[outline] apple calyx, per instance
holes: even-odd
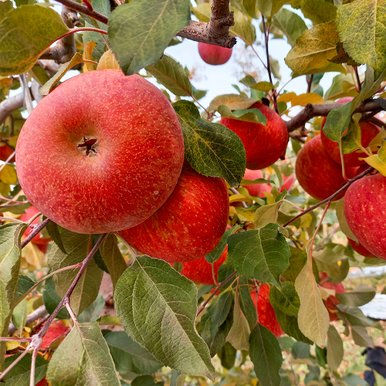
[[[97,153],[95,147],[97,143],[97,139],[95,138],[91,138],[83,137],[83,143],[78,144],[77,147],[81,149],[79,150],[85,151],[85,155],[88,156]]]

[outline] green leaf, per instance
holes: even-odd
[[[120,384],[107,344],[97,324],[93,323],[91,324],[75,324],[71,331],[66,337],[55,352],[49,364],[47,374],[47,378],[52,385],[69,386],[78,385],[119,386]]]
[[[35,4],[36,5],[25,5],[7,12],[0,21],[0,75],[8,75],[19,74],[28,71],[34,64],[40,55],[60,36],[68,31],[59,14],[52,9],[47,7]]]
[[[325,346],[326,342],[329,325],[329,315],[327,310],[323,303],[320,291],[315,279],[312,268],[312,258],[309,254],[306,265],[303,268],[296,279],[295,283],[295,287],[300,299],[300,305],[298,317],[299,328],[304,335],[321,347]]]
[[[352,112],[353,112],[356,106],[354,104],[355,98],[353,101],[346,103],[340,107],[335,109],[331,110],[327,116],[326,122],[323,128],[323,132],[327,137],[336,142],[340,142],[342,137],[350,124]]]
[[[247,320],[240,306],[239,297],[235,295],[235,299],[233,311],[233,323],[231,328],[226,338],[226,341],[232,344],[233,347],[237,350],[249,350],[249,342],[250,328]]]
[[[314,24],[318,24],[335,20],[337,10],[334,4],[327,0],[302,0],[301,9],[305,17],[306,17],[313,21]]]
[[[239,279],[239,288],[240,304],[242,308],[243,312],[247,319],[251,330],[256,324],[257,320],[256,309],[254,304],[251,298],[249,284],[247,279],[242,275]]]
[[[262,14],[266,17],[271,17],[277,13],[280,9],[287,1],[285,0],[257,0],[257,4],[258,8]]]
[[[218,124],[209,122],[201,118],[197,109],[192,102],[184,101],[179,101],[173,105],[182,124],[185,146],[185,154],[186,158],[192,167],[199,173],[207,176],[220,177],[224,178],[231,186],[236,185],[240,182],[245,170],[246,161],[245,156],[245,149],[239,137],[225,126]]]
[[[51,245],[48,252],[48,264],[51,271],[79,263],[86,257],[89,250],[90,236],[78,234],[59,228],[60,235],[66,254],[61,250],[57,244]],[[97,297],[102,277],[102,272],[98,267],[94,261],[91,261],[76,286],[71,298],[71,306],[75,313],[78,314],[93,302]],[[59,296],[63,296],[76,275],[77,270],[69,270],[56,274],[54,278],[56,290]]]
[[[231,111],[227,106],[221,105],[223,106],[219,106],[218,111],[222,116],[223,117],[232,117],[236,119],[249,122],[260,123],[264,125],[266,124],[267,120],[265,116],[260,110],[256,108],[240,109]]]
[[[272,287],[270,293],[270,301],[275,310],[279,310],[284,313],[291,316],[297,316],[300,304],[299,298],[294,286],[292,282],[284,282],[280,289],[276,287]]]
[[[213,371],[208,349],[201,337],[197,334],[194,325],[197,301],[197,290],[194,284],[178,273],[167,263],[161,260],[150,258],[146,256],[141,256],[136,259],[132,266],[125,271],[118,281],[114,297],[117,311],[127,333],[137,342],[151,353],[160,362],[175,369],[188,374],[212,377]]]
[[[297,249],[299,248],[290,247],[291,254],[290,259],[290,263],[288,269],[283,273],[283,277],[287,280],[294,282],[307,261],[307,257],[303,250]]]
[[[123,378],[130,379],[142,374],[151,374],[158,370],[163,365],[155,359],[148,351],[134,341],[123,331],[109,331],[104,337],[107,342],[117,370]]]
[[[52,313],[55,309],[61,300],[61,298],[57,293],[55,289],[54,280],[50,278],[46,280],[45,285],[43,292],[43,301],[48,313]],[[68,319],[71,317],[68,313],[66,308],[62,308],[64,309],[61,309],[56,318],[59,319]]]
[[[250,356],[253,363],[256,374],[262,386],[276,386],[281,384],[279,372],[283,360],[281,350],[278,342],[274,335],[266,328],[258,323],[250,335]]]
[[[337,27],[341,41],[345,50],[357,63],[369,65],[379,72],[383,71],[386,66],[386,0],[355,0],[355,1],[339,6],[337,14]]]
[[[246,45],[252,46],[256,39],[256,33],[255,28],[252,22],[253,19],[242,12],[234,8],[234,25],[230,27],[230,32],[238,37],[244,41]]]
[[[344,353],[343,342],[338,332],[334,326],[330,325],[328,332],[327,343],[327,361],[328,365],[331,370],[336,371],[343,359]]]
[[[286,270],[289,264],[290,250],[284,237],[279,233],[277,224],[270,224],[258,230],[251,230],[233,235],[228,238],[229,255],[228,256],[228,263],[236,269],[239,273],[264,282],[278,285],[279,275]]]
[[[234,94],[225,94],[221,95],[215,97],[210,103],[208,107],[208,111],[211,112],[217,111],[219,107],[223,105],[227,106],[229,110],[247,109],[257,101],[244,95]]]
[[[356,96],[357,92],[355,88],[355,84],[353,78],[351,74],[339,74],[334,77],[331,84],[330,88],[325,92],[325,99],[328,100],[336,100],[336,99],[348,96]]]
[[[103,260],[106,266],[111,277],[112,282],[114,287],[115,287],[118,280],[127,267],[126,263],[118,247],[116,235],[110,234],[105,238],[99,250]]]
[[[130,74],[137,72],[142,68],[157,62],[170,41],[189,21],[189,8],[190,2],[186,0],[137,0],[117,7],[112,13],[109,19],[109,29],[108,27],[109,40],[112,50],[125,73]]]
[[[277,223],[279,212],[280,207],[283,201],[281,200],[272,204],[264,205],[258,208],[255,212],[255,218],[254,223],[257,229],[258,228],[262,228],[271,223]]]
[[[193,92],[193,89],[187,73],[183,66],[172,58],[164,54],[161,59],[153,65],[147,66],[145,70],[156,78],[158,82],[165,86],[169,90],[173,93],[178,96],[192,96]]]
[[[292,12],[285,8],[283,8],[272,18],[272,24],[281,30],[287,38],[289,44],[292,46],[294,45],[297,39],[307,28],[306,24],[300,16],[293,12]]]
[[[9,11],[13,10],[13,5],[11,1],[2,1],[4,2],[0,2],[0,19],[2,19],[6,13],[10,12]]]
[[[330,61],[337,53],[336,46],[339,41],[339,38],[334,21],[326,23],[319,24],[303,32],[301,36],[297,39],[294,46],[287,55],[285,59],[286,64],[291,68],[296,75],[300,75],[317,73],[331,71],[339,71],[343,68],[341,66],[330,62]]]
[[[240,226],[236,224],[230,229],[226,230],[215,248],[209,253],[205,256],[206,260],[210,263],[213,263],[218,260],[218,259],[224,251],[225,248],[227,244],[228,237],[235,232],[240,229]]]
[[[371,290],[365,290],[361,291],[357,290],[359,291],[354,291],[341,293],[337,293],[336,296],[340,303],[341,303],[348,306],[355,307],[359,307],[369,302],[373,299],[375,295],[375,291]]]
[[[28,386],[30,383],[31,355],[27,355],[7,374],[2,385],[7,386]],[[36,383],[43,379],[45,375],[48,363],[41,355],[38,355],[36,359],[35,374],[35,381]],[[6,368],[19,357],[17,355],[6,358],[5,363]]]

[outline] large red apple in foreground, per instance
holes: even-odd
[[[116,231],[137,225],[152,215],[166,200],[174,189],[182,168],[184,152],[182,131],[178,119],[167,98],[154,86],[138,75],[126,76],[119,71],[105,70],[85,73],[66,81],[41,101],[27,120],[18,139],[16,151],[17,174],[23,190],[30,202],[46,216],[63,227],[79,233],[104,233]]]
[[[198,42],[198,50],[199,54],[203,61],[208,64],[215,65],[221,65],[226,63],[230,58],[232,54],[232,49],[216,45],[214,45],[202,42]]]
[[[246,151],[246,165],[248,169],[261,169],[270,166],[285,154],[288,141],[288,131],[285,123],[276,112],[263,104],[259,102],[251,106],[251,109],[255,108],[260,110],[266,118],[266,125],[259,123],[244,121],[228,117],[222,118],[220,122],[238,135],[243,143]]]
[[[251,291],[251,297],[256,309],[259,323],[268,329],[277,337],[282,336],[283,332],[280,325],[277,320],[275,312],[271,304],[269,299],[270,291],[270,286],[264,283],[260,287],[256,295],[256,291]]]
[[[349,226],[361,245],[376,257],[386,259],[386,178],[380,174],[366,176],[354,182],[348,189],[344,197],[344,210],[346,219]]]
[[[219,268],[225,261],[227,257],[228,253],[228,246],[226,246],[225,250],[217,260],[212,264],[207,261],[204,256],[198,259],[189,262],[183,263],[183,267],[180,273],[193,281],[200,284],[215,285],[215,279],[217,280]]]
[[[347,182],[343,179],[342,174],[341,167],[328,157],[323,147],[320,135],[318,135],[307,142],[299,152],[297,156],[296,165],[296,176],[299,183],[308,194],[317,199],[322,200],[330,196]],[[355,174],[352,170],[348,170],[351,174]],[[335,200],[341,197],[343,195],[339,195]]]
[[[163,259],[171,263],[189,261],[200,258],[212,250],[218,243],[226,228],[228,218],[229,204],[227,189],[224,181],[219,178],[207,177],[199,174],[186,165],[185,165],[175,190],[165,204],[152,216],[148,220],[137,226],[120,232],[121,236],[131,245],[141,252],[157,258]]]

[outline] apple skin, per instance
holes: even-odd
[[[47,251],[47,246],[50,240],[49,238],[45,238],[40,235],[42,234],[38,234],[30,241],[34,244],[37,245],[40,250],[44,253]],[[24,222],[28,222],[31,218],[39,212],[35,207],[31,206],[32,207],[27,208],[25,212],[21,215],[19,219]],[[23,235],[23,237],[28,237],[33,230],[34,226],[38,224],[40,222],[39,218],[36,218],[25,231]]]
[[[150,256],[166,260],[170,263],[191,261],[206,255],[216,246],[226,229],[229,210],[229,202],[226,184],[222,179],[200,175],[185,164],[175,190],[163,206],[149,219],[135,227],[123,231],[119,233],[128,243],[141,252]]]
[[[373,256],[386,259],[386,178],[380,174],[366,176],[356,181],[348,188],[344,197],[344,211],[347,222],[351,230],[361,245],[369,251]]]
[[[66,81],[41,101],[25,123],[18,140],[16,150],[16,168],[20,184],[29,201],[46,216],[63,227],[75,232],[89,234],[113,232],[134,226],[144,221],[160,208],[173,191],[183,166],[184,148],[181,126],[170,103],[160,90],[138,75],[126,76],[118,70],[104,70],[84,73]],[[96,140],[95,153],[91,150],[87,156],[84,139]]]
[[[243,185],[248,191],[252,196],[260,197],[262,198],[266,197],[266,193],[270,193],[272,190],[272,186],[266,183],[255,183],[257,184]],[[246,169],[244,174],[243,179],[252,181],[257,179],[264,178],[261,170],[256,170]]]
[[[357,252],[359,254],[365,257],[371,257],[373,256],[372,253],[371,253],[359,243],[349,238],[348,237],[348,241],[353,250]]]
[[[223,47],[202,42],[198,42],[198,51],[200,56],[205,63],[212,65],[221,65],[226,63],[230,58],[232,54],[232,49],[230,48]]]
[[[317,199],[322,200],[328,197],[338,190],[346,182],[342,176],[341,166],[340,166],[330,159],[324,150],[320,135],[318,135],[305,143],[303,147],[299,152],[297,156],[295,171],[298,182],[308,194]],[[348,174],[355,175],[355,171],[351,169],[348,169]],[[344,193],[334,198],[336,200],[342,197]]]
[[[259,109],[267,119],[266,125],[259,123],[244,121],[232,118],[225,117],[220,120],[220,123],[227,127],[239,136],[246,150],[246,167],[249,169],[262,169],[271,165],[284,155],[287,147],[289,137],[286,125],[280,116],[274,111],[260,102],[258,102],[249,107]]]
[[[0,143],[0,160],[2,161],[6,161],[9,157],[14,151],[14,149],[7,144],[5,143]]]
[[[258,292],[254,291],[251,292],[251,298],[255,306],[257,312],[258,322],[262,325],[268,329],[277,337],[281,336],[284,333],[279,324],[277,320],[275,312],[269,300],[270,288],[268,284],[265,283],[260,285]]]
[[[189,262],[183,263],[183,267],[180,273],[189,279],[196,283],[201,284],[214,285],[216,284],[213,277],[213,274],[217,280],[219,268],[225,261],[227,257],[228,253],[228,247],[227,245],[223,252],[213,265],[213,272],[212,271],[212,264],[207,262],[204,256],[198,259]]]

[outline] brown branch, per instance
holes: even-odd
[[[349,180],[340,188],[331,195],[323,200],[305,210],[288,221],[284,224],[283,223],[283,227],[285,227],[289,225],[304,215],[312,211],[326,203],[330,202],[337,196],[341,193],[345,191],[353,182],[360,179],[374,170],[372,167],[370,167],[366,169],[366,170]]]
[[[104,24],[108,24],[108,18],[102,14],[94,10],[87,7],[87,6],[83,5],[71,0],[55,0],[59,3],[60,3],[70,9],[91,17],[98,21],[102,22]]]
[[[0,103],[0,124],[5,121],[5,120],[13,111],[22,107],[24,102],[24,95],[25,94],[22,93],[15,95],[4,100]]]
[[[44,305],[42,305],[35,310],[27,316],[27,318],[25,324],[27,326],[39,319],[46,317],[48,313]],[[8,334],[11,335],[16,331],[16,328],[13,323],[10,323],[8,331]],[[9,339],[13,339],[15,338],[11,338]]]
[[[307,121],[316,116],[325,116],[332,110],[343,106],[339,103],[332,103],[330,104],[307,104],[302,111],[301,111],[294,117],[288,121],[286,123],[288,131],[291,132],[304,125]],[[370,100],[359,105],[354,111],[355,114],[357,112],[362,113],[371,111],[378,112],[382,110],[381,106],[374,100]]]
[[[32,232],[25,238],[21,244],[21,248],[24,248],[36,235],[40,233],[43,228],[51,221],[51,220],[47,218],[35,226]]]

